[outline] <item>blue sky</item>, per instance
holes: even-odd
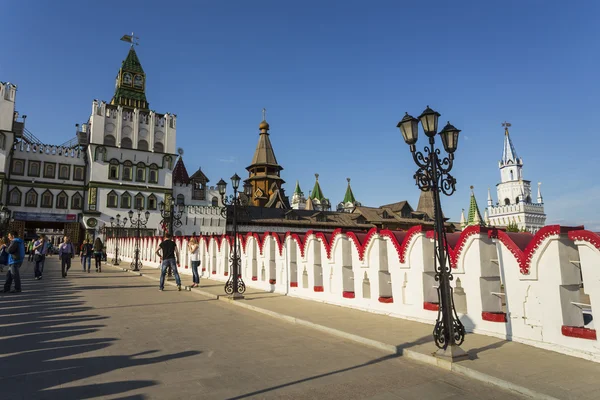
[[[129,46],[118,38],[134,30],[141,43],[136,49],[147,75],[147,97],[153,110],[178,114],[178,145],[185,149],[184,160],[191,173],[201,166],[213,184],[236,173],[245,175],[257,142],[262,107],[266,107],[272,141],[289,196],[297,179],[308,196],[317,172],[324,194],[336,205],[343,197],[349,176],[356,198],[369,207],[407,199],[416,209],[419,193],[412,178],[415,166],[396,126],[406,111],[416,116],[428,105],[442,114],[440,125],[448,121],[462,130],[453,173],[457,180],[457,193],[442,200],[445,214],[457,221],[469,202],[469,186],[474,185],[480,207],[485,207],[489,186],[495,199],[495,186],[500,176],[497,167],[502,151],[503,121],[512,122],[511,135],[518,153],[524,160],[524,176],[534,184],[541,182],[549,223],[580,224],[600,230],[600,186],[596,178],[599,137],[597,133],[599,33],[597,21],[599,3],[585,0],[576,7],[563,2],[525,1],[482,2],[316,1],[290,2],[274,1],[237,1],[155,2],[7,1],[1,6],[6,17],[0,25],[4,56],[0,59],[0,80],[18,84],[17,110],[28,115],[27,127],[43,141],[59,144],[73,137],[75,124],[88,121],[92,99],[110,100],[114,91],[114,79]]]

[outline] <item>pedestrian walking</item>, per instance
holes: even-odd
[[[83,267],[84,273],[86,270],[86,263],[87,265],[87,272],[90,273],[91,265],[91,260],[93,256],[93,245],[86,239],[83,243],[81,251],[82,255],[83,263]]]
[[[27,241],[26,246],[28,256],[28,260],[29,262],[34,261],[34,249],[33,251],[34,245],[34,241],[32,240],[28,242]]]
[[[175,242],[171,240],[171,233],[166,233],[163,240],[156,251],[156,255],[162,258],[160,282],[159,290],[164,291],[164,282],[166,273],[168,268],[171,267],[175,278],[178,290],[181,291],[181,282],[177,267],[179,263],[179,253]]]
[[[191,288],[198,287],[200,282],[200,279],[198,269],[200,263],[199,246],[198,242],[195,238],[191,238],[188,245],[188,251],[190,255],[191,266],[193,277],[193,283]]]
[[[4,267],[8,265],[7,239],[4,237],[0,237],[0,272],[3,273],[4,271]]]
[[[95,260],[95,264],[96,272],[101,272],[101,264],[103,256],[103,250],[104,246],[102,240],[98,237],[97,237],[94,242],[93,248]]]
[[[70,241],[70,239],[68,236],[64,236],[63,241],[60,245],[58,251],[59,258],[61,261],[61,265],[62,275],[64,279],[67,275],[67,273],[71,266],[71,260],[74,256],[75,252],[74,251],[74,247]]]
[[[46,238],[44,234],[40,234],[39,238],[35,241],[33,246],[35,267],[34,268],[34,276],[36,280],[42,279],[43,272],[45,260],[46,255],[48,247]]]
[[[7,249],[8,254],[8,266],[9,268],[7,273],[3,291],[5,293],[9,292],[12,293],[20,293],[21,289],[20,268],[25,258],[25,246],[22,240],[18,236],[18,232],[14,231],[8,234],[8,238],[10,242]],[[14,279],[14,290],[10,290],[13,281]]]

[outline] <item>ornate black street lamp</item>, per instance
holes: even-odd
[[[118,245],[119,231],[126,226],[127,220],[126,216],[121,222],[120,214],[116,214],[116,219],[113,217],[110,218],[110,222],[113,233],[113,237],[115,240],[115,255],[112,261],[113,265],[119,265],[119,261],[118,252],[119,250]]]
[[[465,329],[456,312],[453,299],[453,290],[450,284],[453,277],[448,257],[448,247],[440,198],[440,191],[450,197],[455,191],[456,179],[449,173],[453,166],[454,155],[457,145],[460,130],[448,123],[439,133],[444,148],[448,155],[442,158],[440,150],[435,148],[435,138],[437,134],[438,118],[441,115],[427,106],[418,119],[406,114],[397,126],[400,130],[405,141],[409,146],[415,163],[419,167],[414,176],[417,186],[423,191],[432,191],[434,204],[434,229],[435,233],[434,246],[434,261],[435,279],[438,283],[437,289],[439,304],[438,314],[433,333],[434,341],[439,349],[435,354],[439,357],[447,358],[454,361],[468,356],[459,346],[463,343],[465,335]],[[429,142],[422,151],[416,151],[415,145],[418,139],[419,119]]]
[[[169,233],[172,237],[174,234],[174,228],[178,228],[182,226],[181,219],[185,210],[185,204],[183,203],[175,204],[171,195],[166,200],[166,202],[160,202],[159,207],[161,215],[161,225],[165,231]],[[167,273],[168,278],[172,276],[171,266],[169,265]]]
[[[10,220],[11,212],[3,203],[0,203],[0,237],[4,237],[7,233]]]
[[[245,285],[241,277],[240,269],[241,263],[241,258],[238,246],[237,230],[238,212],[243,210],[247,210],[248,200],[252,190],[252,186],[248,181],[244,185],[244,200],[238,191],[241,178],[236,173],[231,178],[234,194],[228,197],[226,195],[226,189],[227,183],[222,179],[216,184],[223,204],[221,211],[222,216],[227,222],[228,210],[231,206],[233,215],[232,220],[233,248],[233,252],[230,258],[231,266],[231,273],[224,287],[225,293],[235,299],[241,299],[246,289]]]
[[[128,211],[131,227],[136,228],[136,232],[134,254],[135,252],[134,258],[131,264],[131,269],[134,271],[139,271],[143,266],[140,260],[139,256],[140,250],[141,228],[145,228],[150,216],[150,212],[146,211],[144,215],[146,217],[142,219],[142,209],[141,207],[137,209],[137,218],[134,219],[134,211],[132,210]]]

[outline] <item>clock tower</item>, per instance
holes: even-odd
[[[116,90],[110,104],[124,107],[135,108],[142,110],[148,110],[149,106],[146,97],[145,90],[146,76],[132,44],[126,59],[124,60],[116,78]]]

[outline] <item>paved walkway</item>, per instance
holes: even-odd
[[[461,347],[470,354],[471,359],[456,363],[451,367],[455,372],[517,391],[530,397],[542,399],[600,399],[600,363],[590,361],[526,345],[477,334],[469,334]],[[432,326],[416,322],[283,295],[249,288],[244,299],[235,301],[237,305],[286,320],[290,322],[311,327],[384,350],[388,353],[397,353],[428,363],[437,362],[430,354],[436,349],[432,339]],[[223,282],[206,279],[201,279],[201,288],[192,290],[207,296],[224,298]],[[157,269],[146,267],[141,272],[148,278],[158,280],[159,273]],[[191,275],[182,275],[184,285],[191,285]]]
[[[159,292],[157,283],[130,273],[104,266],[102,273],[83,273],[76,259],[66,279],[61,277],[56,256],[48,259],[43,281],[34,281],[32,263],[22,266],[23,293],[0,295],[0,399],[247,399],[433,399],[460,400],[519,399],[519,396],[459,375],[301,326],[297,326],[224,302],[167,286],[164,292]]]

